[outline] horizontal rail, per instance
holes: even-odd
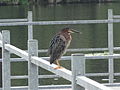
[[[107,48],[78,48],[76,49],[68,49],[65,51],[70,52],[81,52],[84,51],[82,52],[87,51],[107,51],[109,49]],[[42,49],[37,51],[40,53],[45,53],[49,50],[47,49]],[[119,49],[120,51],[120,48],[116,49],[118,50]]]
[[[100,76],[108,76],[110,74],[108,73],[86,73],[85,76],[90,77],[97,76],[95,77]],[[39,75],[38,78],[60,78],[62,76],[56,75]],[[28,78],[28,75],[22,75],[18,76],[11,76],[11,79],[24,79]],[[120,73],[114,73],[114,76],[120,76]]]
[[[110,57],[114,57],[112,58],[119,59],[120,58],[120,54],[115,54],[113,55],[100,56],[85,56],[85,58],[90,60],[93,59],[108,59]],[[11,62],[20,62],[27,61],[23,58],[11,58],[11,60],[10,58]],[[71,56],[62,56],[60,60],[71,60]],[[40,57],[45,60],[49,60],[49,57]],[[2,59],[0,59],[0,62],[2,62]]]
[[[111,57],[111,58],[118,59],[120,58],[120,54],[114,54],[112,55],[107,55],[99,56],[101,55],[97,56],[85,56],[86,59],[107,59]]]
[[[41,89],[64,89],[67,88],[65,89],[71,88],[71,85],[44,85],[46,86],[42,85],[44,86],[38,86],[40,90]],[[11,90],[28,90],[28,86],[13,86],[15,87],[11,87]],[[108,85],[110,84],[105,84],[105,86],[113,87],[114,86],[120,86],[120,83],[116,84],[118,83],[114,83],[112,84]],[[2,90],[2,88],[0,88],[0,90]]]
[[[108,73],[85,73],[85,76],[89,77],[94,76],[108,76],[110,74]]]
[[[110,74],[108,73],[85,73],[85,76],[90,77],[97,76],[95,77],[100,76],[108,76]],[[39,75],[38,78],[60,78],[62,76],[56,75]],[[11,79],[24,79],[28,78],[28,75],[22,75],[18,76],[11,76]],[[120,73],[114,73],[114,76],[120,76]]]
[[[20,62],[27,61],[25,59],[21,58],[10,58],[10,61],[13,62]],[[0,62],[2,62],[2,59],[0,59]]]
[[[120,83],[104,83],[103,85],[111,87],[118,86],[116,87],[120,87]]]
[[[101,84],[97,83],[97,82],[90,79],[84,76],[77,76],[76,80],[77,78],[77,84],[81,85],[82,86],[86,88],[84,89],[95,90],[113,90]]]
[[[114,76],[120,76],[120,73],[114,73]]]
[[[29,22],[21,22],[7,23],[0,23],[0,26],[12,26],[25,25],[54,25],[67,24],[90,24],[103,23],[114,23],[112,22],[116,23],[120,22],[120,19],[114,20],[109,20],[105,19],[107,20],[75,20],[61,21],[43,21]]]
[[[71,85],[44,85],[42,86],[38,86],[40,90],[43,89],[41,90],[45,89],[49,90],[50,89],[66,89],[71,88]],[[12,86],[10,90],[28,90],[28,86],[14,86],[13,88]],[[3,90],[1,87],[0,90]]]
[[[58,75],[39,75],[38,78],[60,78],[60,76]],[[28,75],[23,75],[19,76],[11,76],[11,79],[24,79],[28,78]]]
[[[1,23],[10,22],[17,22],[28,21],[28,19],[0,19],[0,23],[3,22]]]
[[[92,51],[108,51],[108,48],[79,48],[75,49],[68,49],[65,51],[70,52],[79,52]],[[47,49],[40,49],[42,50],[38,50],[38,52],[43,53],[45,53],[49,50]],[[114,47],[115,52],[116,51],[120,50],[120,47]]]
[[[111,57],[115,59],[119,59],[120,58],[120,54],[107,55],[93,55],[95,54],[87,55],[86,53],[85,58],[86,59],[107,59]],[[61,57],[61,60],[70,60],[71,58],[71,56],[65,56]],[[49,60],[49,57],[42,57],[42,59]]]
[[[115,15],[112,17],[116,19],[120,18],[120,15]]]
[[[41,89],[66,89],[71,88],[71,85],[44,85],[42,86],[38,86],[40,90]],[[12,89],[10,90],[28,90],[28,86],[15,86],[10,88]],[[104,85],[109,87],[118,86],[119,88],[120,84],[120,83],[114,83],[110,84],[104,84]],[[0,90],[2,90],[2,88],[0,88]]]
[[[108,73],[86,73],[85,76],[89,76],[87,77],[94,76],[108,76],[110,74]],[[116,76],[120,76],[120,73],[115,73],[112,75]]]
[[[93,55],[91,54],[91,55],[88,54],[88,55],[87,54],[85,55],[85,59],[107,59],[111,57],[115,59],[119,59],[120,58],[120,54],[113,54],[113,55],[97,55],[96,57],[94,54]],[[71,56],[63,56],[63,57],[61,57],[61,60],[71,60]],[[26,60],[24,60],[24,58],[20,58],[20,59],[19,58],[16,59],[16,61],[26,61]],[[44,59],[44,60],[49,60],[49,57],[41,57],[41,59]],[[14,59],[11,59],[12,61],[14,61]],[[19,55],[18,55],[19,56]],[[21,60],[20,60],[21,59]]]

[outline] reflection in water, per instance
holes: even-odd
[[[59,5],[51,6],[53,5],[43,6],[38,5],[36,6],[32,6],[33,16],[34,21],[41,21],[46,20],[44,21],[50,20],[54,21],[59,20],[68,20],[95,19],[106,19],[107,17],[107,12],[108,8],[110,8],[114,9],[114,13],[116,14],[120,14],[119,9],[120,11],[120,3],[110,3],[108,4],[75,4]],[[57,32],[64,27],[68,26],[81,32],[83,33],[79,36],[80,35],[73,35],[73,40],[72,40],[70,48],[86,48],[107,47],[107,24],[88,24],[84,25],[46,25],[42,26],[38,25],[34,26],[34,39],[37,39],[39,42],[39,49],[44,49],[48,48],[49,42],[51,39],[55,34]],[[11,43],[16,46],[23,49],[27,49],[27,26],[14,26],[10,27],[0,27],[0,30],[10,30],[11,34]],[[0,18],[23,18],[27,17],[28,6],[7,6],[5,7],[0,7],[1,15],[0,13]],[[94,60],[89,60],[86,62],[87,66],[87,72],[107,72],[107,60],[98,60],[100,61]],[[12,73],[12,75],[16,74],[18,75],[27,74],[27,63],[22,63],[12,63],[11,69]],[[120,34],[119,36],[120,30],[117,28],[120,28],[120,25],[118,24],[114,24],[114,44],[115,42],[114,46],[120,46]],[[13,80],[12,83],[12,85],[25,85],[27,84],[27,80]],[[41,80],[42,84],[59,84],[62,83],[57,81],[50,83],[47,78],[47,80],[43,80],[44,79]],[[120,72],[120,68],[118,68],[120,62],[115,60],[115,68],[117,68],[119,69],[115,72]],[[66,63],[61,63],[63,64],[62,66],[68,67],[70,70],[70,62],[68,61],[66,61]],[[44,74],[49,73],[50,75],[50,72],[46,72],[45,70],[41,70],[40,74],[41,73]],[[40,56],[46,56],[46,54],[40,54]],[[70,53],[67,53],[67,55],[70,55]],[[98,79],[99,82],[102,79]],[[60,79],[62,82],[64,80]],[[15,56],[11,55],[14,57],[17,57]],[[64,83],[66,83],[66,81],[65,80]],[[52,80],[54,79],[49,79]],[[117,63],[117,67],[116,65]]]

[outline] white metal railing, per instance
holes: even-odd
[[[79,54],[73,54],[72,57],[72,72],[69,70],[65,69],[65,68],[57,70],[53,68],[57,66],[55,64],[51,65],[50,65],[48,61],[45,60],[34,55],[35,51],[37,50],[36,45],[37,45],[37,41],[35,40],[29,40],[29,49],[31,49],[28,53],[22,50],[15,47],[14,46],[7,43],[6,44],[1,42],[0,41],[0,46],[4,45],[3,51],[6,50],[7,52],[3,52],[3,63],[4,67],[3,69],[3,73],[5,76],[3,79],[3,90],[10,90],[10,69],[7,68],[10,68],[10,61],[8,56],[10,56],[10,53],[9,52],[11,52],[23,58],[28,61],[28,65],[32,64],[32,66],[29,66],[29,77],[28,79],[32,81],[29,81],[29,90],[36,90],[38,89],[37,85],[38,87],[38,80],[37,82],[38,76],[37,78],[38,74],[36,70],[37,70],[37,69],[36,65],[41,67],[54,73],[57,75],[59,75],[64,78],[72,82],[73,83],[72,88],[74,90],[76,90],[76,88],[79,88],[79,89],[83,88],[83,84],[84,86],[84,88],[88,88],[89,85],[92,89],[89,90],[94,90],[98,89],[103,90],[110,90],[110,89],[92,80],[87,78],[88,77],[80,76],[85,74],[85,57],[83,55]],[[2,37],[3,35],[10,36],[6,34],[9,34],[8,31],[3,31],[2,34],[3,32]],[[77,82],[76,84],[76,79],[77,77],[81,79],[78,79],[78,84]],[[85,83],[81,83],[79,84],[80,81],[82,81]],[[95,83],[96,84],[92,84],[91,81]],[[2,38],[3,42],[5,42],[4,39],[3,40]],[[81,85],[78,87],[78,85],[77,84]],[[30,56],[28,55],[32,55],[33,56]],[[94,85],[97,84],[98,86]],[[90,80],[90,82],[87,81]],[[8,61],[9,59],[9,63]],[[9,86],[8,84],[9,82]],[[80,86],[81,86],[82,86],[81,88]],[[30,53],[31,51],[31,54]],[[35,86],[37,87],[34,87]]]
[[[120,55],[118,54],[114,54],[113,52],[114,48],[113,41],[113,23],[117,23],[120,22],[120,19],[115,19],[120,17],[120,15],[113,15],[112,11],[110,8],[108,11],[108,19],[104,20],[81,20],[63,21],[43,21],[33,22],[32,19],[32,13],[30,10],[28,13],[28,19],[23,19],[21,20],[17,19],[12,21],[12,20],[8,22],[0,23],[0,26],[7,26],[24,25],[28,25],[28,31],[29,29],[28,36],[28,42],[29,47],[28,49],[28,53],[25,51],[18,48],[14,46],[9,44],[10,42],[10,35],[9,31],[3,31],[1,36],[0,39],[3,41],[0,41],[0,47],[2,47],[3,61],[2,59],[3,67],[2,65],[3,77],[3,90],[10,90],[10,74],[10,70],[7,68],[10,68],[10,53],[13,53],[19,56],[23,59],[28,61],[29,70],[29,76],[25,76],[25,77],[29,77],[29,90],[33,90],[38,89],[37,87],[38,83],[37,78],[39,77],[37,73],[37,66],[39,66],[56,74],[70,81],[72,81],[72,89],[75,90],[77,90],[74,88],[82,89],[90,87],[89,90],[98,90],[96,89],[105,90],[110,90],[110,89],[90,79],[86,77],[85,76],[98,76],[98,75],[103,76],[103,75],[108,76],[109,74],[109,83],[113,83],[114,75],[119,76],[120,74],[120,73],[114,73],[114,69],[113,66],[114,66],[113,62],[113,58],[120,58]],[[97,23],[108,23],[108,48],[105,48],[105,50],[108,50],[108,55],[100,56],[85,56],[78,54],[76,54],[72,55],[72,68],[72,72],[66,69],[60,69],[58,70],[52,69],[57,66],[55,64],[51,65],[50,65],[48,61],[44,60],[45,59],[49,59],[45,57],[43,58],[41,58],[37,57],[37,41],[36,40],[32,40],[33,38],[33,29],[32,25],[45,25],[64,24],[94,24]],[[82,67],[85,67],[84,63],[85,59],[109,59],[109,72],[107,73],[101,73],[93,74],[95,73],[90,74],[86,74],[84,68]],[[81,63],[83,64],[79,63],[80,65],[77,65],[78,63],[76,63],[74,59],[78,59],[77,62],[83,62]],[[67,58],[71,59],[71,57],[69,56],[67,57],[62,57],[64,58],[62,59]],[[116,47],[116,50],[120,49]],[[15,77],[11,77],[12,78],[17,78]],[[32,47],[32,46],[36,46],[36,47]],[[76,82],[75,80],[77,80],[77,84]],[[77,69],[79,68],[80,70]],[[74,72],[77,71],[79,72]],[[23,77],[18,77],[21,78]],[[7,19],[6,21],[8,21]],[[3,22],[2,20],[1,22]],[[90,50],[89,48],[88,50]],[[78,49],[77,51],[79,51]],[[32,82],[33,81],[35,82]]]
[[[24,22],[29,20],[27,19],[0,19],[0,23],[13,22],[23,22],[24,20]]]
[[[7,23],[0,23],[0,26],[16,26],[21,25],[19,26],[24,25],[55,25],[68,24],[90,24],[103,23],[119,23],[120,21],[120,19],[111,20],[105,19],[103,20],[74,20],[60,21],[39,21],[25,22],[15,22],[11,23],[13,22]]]

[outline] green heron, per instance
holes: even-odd
[[[50,64],[51,64],[55,61],[57,62],[55,63],[59,66],[54,69],[57,69],[62,68],[59,63],[59,60],[64,53],[65,55],[66,50],[70,44],[71,40],[72,40],[71,33],[75,33],[73,32],[80,33],[78,31],[68,28],[64,28],[54,36],[50,43],[49,50],[48,48],[48,53],[50,56]]]

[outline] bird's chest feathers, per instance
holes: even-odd
[[[66,40],[67,41],[71,41],[72,39],[71,34],[70,33],[66,33],[63,35]]]
[[[70,34],[68,33],[63,35],[65,39],[66,44],[66,48],[70,45],[72,38]]]

